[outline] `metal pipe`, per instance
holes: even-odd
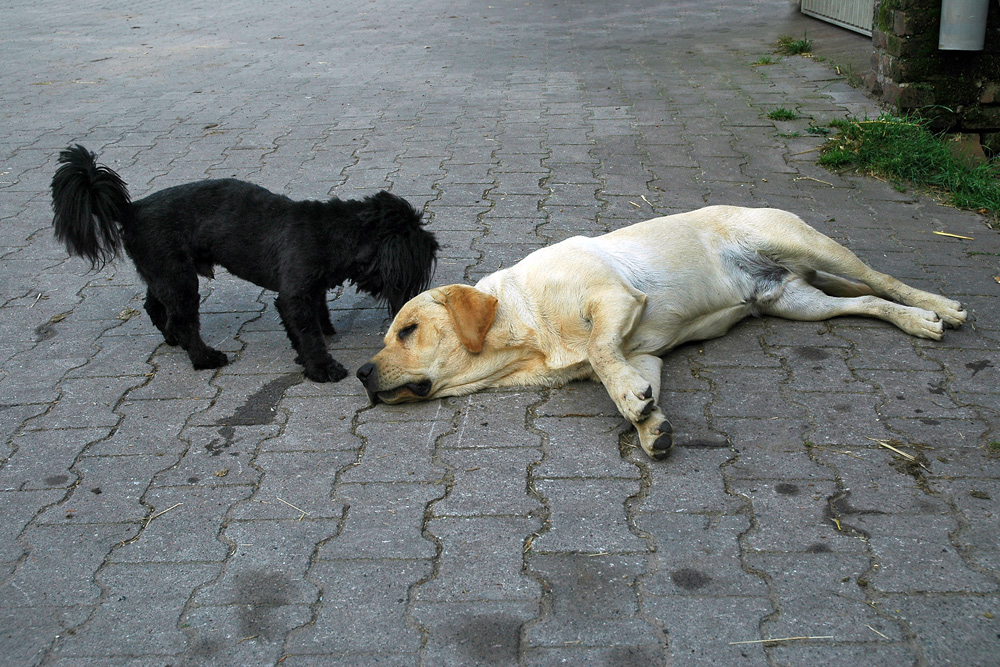
[[[989,0],[942,0],[938,49],[943,50],[954,50],[975,51],[982,50],[984,46]]]

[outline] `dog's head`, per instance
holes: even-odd
[[[406,303],[395,317],[384,339],[385,347],[356,372],[372,402],[399,403],[467,393],[483,387],[494,373],[491,355],[484,351],[487,335],[494,322],[498,303],[496,298],[469,286],[450,285],[423,292]]]
[[[422,215],[408,201],[384,191],[363,199],[358,215],[361,225],[360,232],[365,250],[363,264],[358,266],[352,279],[358,289],[386,302],[393,316],[406,302],[428,287],[435,266],[438,244],[433,234],[425,229],[421,219]]]

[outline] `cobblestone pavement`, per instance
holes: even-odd
[[[67,3],[39,0],[4,7],[0,199],[0,664],[94,667],[188,665],[995,665],[1000,647],[1000,461],[990,449],[1000,448],[1000,237],[977,217],[877,181],[820,169],[810,124],[879,111],[826,61],[794,57],[754,67],[781,33],[808,34],[817,47],[863,52],[868,40],[800,16],[790,1],[458,1],[220,2]],[[91,273],[52,239],[49,188],[58,150],[78,141],[126,178],[135,197],[196,178],[237,176],[298,198],[356,197],[385,187],[423,207],[443,249],[434,283],[470,282],[549,243],[715,202],[791,209],[883,271],[966,302],[976,320],[938,343],[914,339],[883,323],[849,317],[826,323],[748,320],[722,339],[682,346],[666,358],[663,405],[679,434],[679,447],[664,463],[646,459],[599,385],[493,392],[411,406],[369,406],[356,379],[321,385],[303,379],[268,292],[225,275],[203,283],[203,333],[234,362],[219,371],[193,371],[183,352],[165,345],[141,309],[143,288],[127,260]],[[328,341],[337,359],[355,369],[379,347],[386,314],[349,289],[329,295],[339,334]],[[768,121],[766,113],[782,105],[802,115],[796,121]]]

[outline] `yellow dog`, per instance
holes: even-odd
[[[643,450],[656,460],[665,456],[673,446],[672,427],[658,406],[662,361],[659,355],[684,342],[720,336],[747,315],[771,315],[794,320],[815,321],[846,314],[880,318],[915,336],[941,340],[944,325],[959,327],[968,317],[959,302],[906,285],[867,266],[849,250],[807,225],[798,217],[782,210],[713,206],[691,212],[653,219],[595,238],[575,237],[532,253],[516,265],[484,277],[476,286],[450,285],[423,292],[402,306],[384,339],[385,347],[357,372],[373,402],[394,403],[465,394],[488,387],[558,385],[584,377],[601,380],[621,414],[637,428]]]

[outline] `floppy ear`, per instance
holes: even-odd
[[[385,191],[381,191],[374,196],[365,197],[356,215],[363,225],[361,233],[375,248],[371,261],[358,267],[354,280],[359,288],[388,303],[390,312],[393,317],[407,301],[427,288],[434,270],[439,246],[433,234],[424,228],[421,213],[405,200]]]
[[[499,302],[495,297],[465,285],[449,285],[436,290],[447,308],[460,340],[465,348],[472,353],[482,352],[486,335],[494,320]]]

